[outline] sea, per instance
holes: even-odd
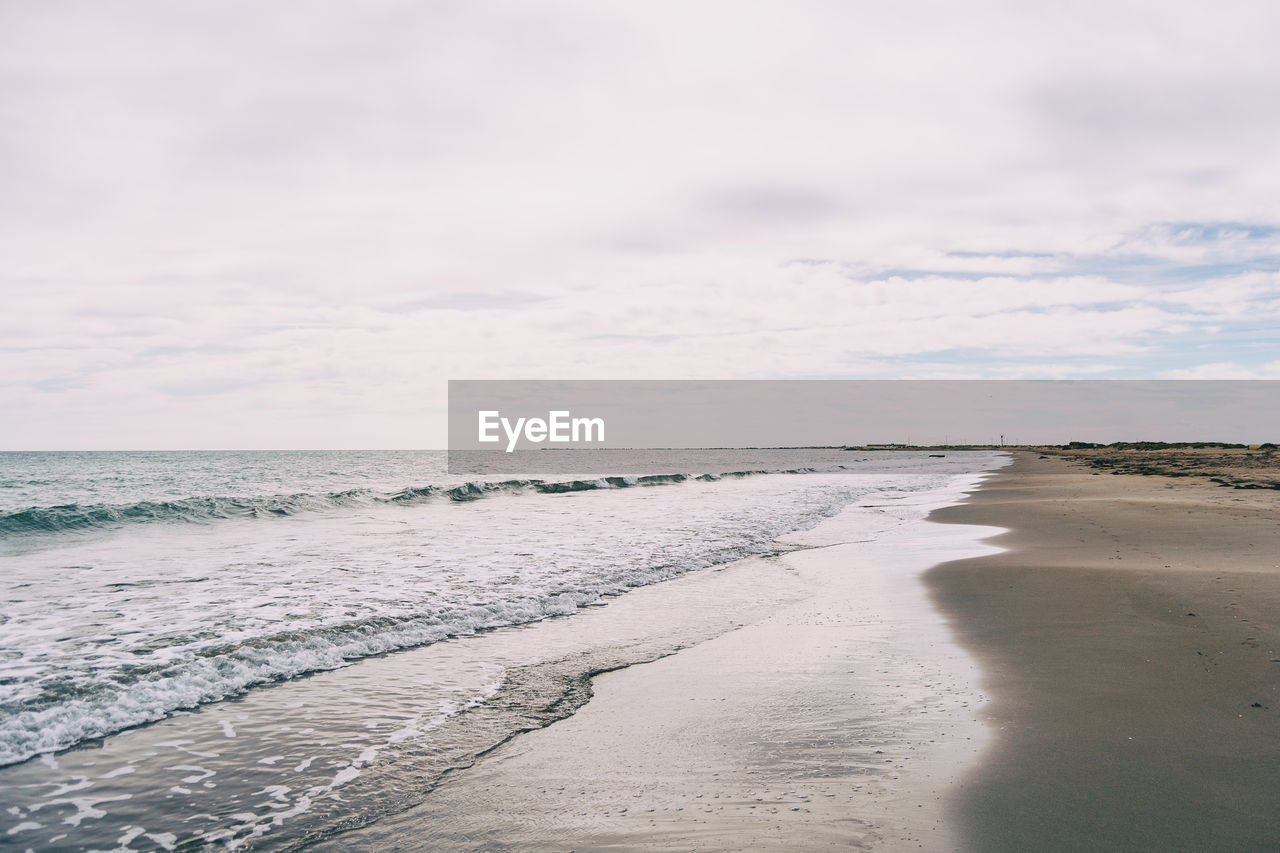
[[[805,594],[778,556],[813,545],[793,538],[838,514],[852,515],[867,543],[957,497],[1007,460],[1001,453],[795,449],[629,451],[573,461],[563,476],[452,476],[441,451],[0,452],[0,850],[296,850],[334,839],[421,803],[436,786],[518,734],[554,723],[589,700],[593,675],[660,658],[742,626]]]

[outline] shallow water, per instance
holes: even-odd
[[[174,454],[92,455],[88,462],[60,459],[49,468],[78,473],[40,488],[38,458],[6,459],[4,480],[25,501],[50,489],[37,511],[72,498],[78,509],[186,502],[181,517],[108,518],[64,529],[5,532],[1,743],[10,761],[42,755],[0,771],[0,792],[9,809],[0,846],[78,849],[288,848],[383,812],[410,806],[435,779],[518,730],[543,725],[586,700],[589,673],[659,656],[726,630],[796,594],[767,558],[732,587],[698,584],[702,571],[735,559],[787,550],[776,537],[808,527],[863,498],[875,504],[940,488],[955,478],[999,464],[993,454],[858,454],[836,451],[742,451],[634,460],[627,470],[581,474],[627,478],[612,487],[550,493],[528,484],[479,491],[482,499],[459,500],[439,453],[281,454],[198,456],[195,475]],[[671,595],[651,597],[657,610],[640,616],[545,621],[554,616],[607,614],[620,592],[662,581],[686,585],[674,620]],[[291,507],[287,513],[188,516],[193,498]],[[806,470],[698,481],[699,474]],[[868,537],[888,515],[868,506]],[[10,514],[40,515],[6,498]],[[668,476],[645,488],[638,479],[660,472]],[[540,621],[537,632],[511,626]]]

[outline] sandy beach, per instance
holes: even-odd
[[[541,853],[864,850],[951,853],[1280,853],[1280,57],[1280,2],[878,3],[313,0],[78,2],[0,2],[0,703],[0,853]]]
[[[323,668],[199,705],[0,768],[0,796],[10,823],[0,828],[0,849],[590,849],[873,844],[884,838],[930,838],[949,832],[936,789],[959,777],[984,747],[974,712],[982,700],[972,657],[953,643],[943,617],[930,605],[919,575],[938,562],[991,550],[979,541],[993,531],[924,521],[930,510],[955,502],[1008,460],[1001,453],[955,455],[731,452],[716,478],[663,477],[665,483],[500,494],[457,502],[428,488],[426,497],[405,506],[395,492],[372,491],[355,505],[259,520],[137,522],[127,529],[11,558],[13,595],[33,597],[27,619],[67,618],[35,596],[35,581],[73,564],[84,568],[67,576],[59,599],[97,603],[85,621],[117,619],[120,645],[133,643],[118,678],[158,671],[141,665],[154,648],[172,658],[158,674],[121,693],[92,692],[92,682],[50,696],[40,714],[0,716],[11,738],[55,735],[109,713],[121,717],[189,686],[299,661]],[[296,629],[238,644],[211,641],[183,660],[184,643],[253,631],[255,614],[288,606]],[[410,471],[431,460],[418,454],[355,454],[365,472]],[[333,456],[266,458],[271,470],[308,480],[310,464],[333,465]],[[238,477],[255,463],[242,455],[202,457],[208,482],[224,469]],[[457,635],[395,650],[406,628]],[[305,631],[304,609],[340,605],[334,620]],[[325,652],[340,642],[352,660],[326,666]],[[100,666],[107,643],[85,643]],[[546,608],[520,618],[545,589]],[[151,457],[124,459],[135,466],[164,465]],[[259,585],[268,606],[248,608]],[[796,473],[747,473],[773,465]],[[164,561],[182,553],[182,574]]]
[[[1191,476],[1092,466],[1089,457],[1023,451],[983,461],[941,460],[957,472],[923,490],[887,473],[863,475],[861,497],[814,525],[770,540],[769,551],[640,587],[571,616],[478,632],[286,681],[5,769],[2,788],[17,812],[3,848],[94,849],[125,835],[140,845],[219,843],[248,850],[593,850],[1266,851],[1280,838],[1280,535],[1276,490],[1255,486],[1273,475],[1260,468],[1234,488],[1201,457]],[[611,490],[589,505],[574,497],[491,503],[497,512],[623,510],[634,515],[668,492]],[[745,480],[725,493],[744,497],[792,482]],[[464,505],[477,524],[495,519],[482,503]],[[769,490],[770,507],[798,498]],[[688,492],[707,504],[715,491]]]
[[[961,845],[948,811],[949,796],[989,744],[976,712],[983,704],[976,661],[955,643],[943,617],[930,605],[920,576],[943,556],[991,552],[979,539],[996,531],[980,527],[949,527],[924,521],[931,509],[961,498],[960,492],[921,500],[905,495],[853,508],[811,530],[782,538],[799,549],[768,560],[798,593],[793,600],[712,639],[651,662],[606,673],[593,679],[594,697],[569,718],[512,739],[441,783],[419,806],[318,845],[317,850],[609,850],[613,851],[910,849],[955,850]],[[757,561],[741,561],[706,575],[706,582],[736,586]],[[634,594],[635,601],[677,592],[655,587]],[[675,625],[679,617],[654,613],[654,617]]]
[[[1228,488],[1196,478],[1101,473],[1078,460],[1021,455],[963,505],[935,512],[934,521],[1006,526],[1011,531],[992,540],[1004,553],[943,565],[926,576],[936,601],[983,664],[984,686],[993,698],[984,715],[995,730],[995,745],[953,804],[968,850],[1078,850],[1221,851],[1274,850],[1280,835],[1280,682],[1280,496],[1275,491]]]
[[[1280,738],[1276,738],[1280,677],[1280,537],[1275,494],[1158,476],[1100,474],[1077,461],[1024,453],[962,504],[940,510],[869,552],[835,544],[783,556],[815,593],[772,617],[655,662],[598,676],[593,699],[572,717],[507,743],[443,784],[416,809],[333,841],[363,849],[750,850],[1271,850],[1280,834]],[[988,541],[1006,550],[937,565],[918,582],[900,582],[964,539],[946,539],[947,524],[1008,528]],[[876,581],[887,565],[897,568],[892,582]],[[998,531],[961,527],[969,539]],[[818,528],[840,543],[838,525]]]

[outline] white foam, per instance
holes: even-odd
[[[147,833],[145,837],[149,839],[167,851],[175,849],[177,842],[177,836],[173,833],[164,832],[166,833]]]
[[[0,720],[0,762],[38,753],[47,767],[57,768],[51,751],[302,673],[339,668],[363,657],[493,628],[566,615],[622,592],[735,558],[778,550],[777,534],[807,527],[872,491],[894,483],[900,492],[885,503],[908,507],[916,490],[937,488],[956,472],[978,466],[972,459],[945,471],[926,468],[734,479],[651,489],[612,489],[555,496],[498,497],[462,506],[440,502],[368,510],[358,517],[291,519],[259,526],[249,538],[232,523],[215,529],[135,530],[95,546],[92,567],[52,575],[51,585],[27,600],[32,610],[0,627],[0,647],[15,636],[28,636],[18,660],[0,661],[0,675],[17,675],[9,698],[40,695],[49,702]],[[212,834],[229,848],[307,812],[320,800],[350,797],[374,782],[353,783],[366,771],[376,781],[390,756],[495,693],[501,676],[477,693],[463,693],[411,713],[389,714],[376,707],[352,712],[354,727],[366,716],[372,721],[352,749],[327,735],[296,750],[275,742],[260,763],[295,785],[263,788],[258,817],[243,811],[233,832]],[[245,747],[218,738],[254,739],[233,714],[208,720],[202,737],[156,744],[191,756],[190,763],[164,766],[189,775],[162,779],[155,790],[222,801],[233,778],[214,796],[215,772]],[[75,806],[77,822],[98,819],[107,800],[85,799]],[[73,545],[58,556],[64,563],[91,564]],[[305,736],[306,711],[279,730]],[[65,779],[61,795],[84,789],[81,778]],[[134,771],[119,767],[97,778],[114,778]],[[214,743],[228,754],[215,766]],[[177,576],[176,584],[147,582]],[[869,540],[884,531],[868,528]]]
[[[106,811],[98,808],[98,804],[122,801],[132,799],[131,793],[112,796],[75,798],[56,798],[44,800],[29,806],[32,812],[51,806],[68,804],[77,809],[75,813],[64,818],[63,823],[73,826],[79,826],[83,820],[96,819],[106,816]]]
[[[360,771],[357,767],[353,765],[339,771],[334,777],[327,787],[329,790],[342,786],[360,776]]]
[[[132,765],[124,765],[97,777],[100,779],[109,779],[131,774],[136,772],[137,768]]]

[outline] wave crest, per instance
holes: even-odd
[[[474,481],[455,486],[427,485],[406,488],[393,494],[381,494],[368,489],[355,489],[323,494],[305,493],[256,497],[198,496],[166,501],[143,501],[131,504],[72,504],[28,508],[0,516],[0,539],[16,536],[114,528],[137,523],[207,523],[221,520],[255,518],[276,518],[353,506],[388,504],[407,505],[429,500],[445,499],[456,502],[470,502],[495,494],[507,494],[531,491],[542,494],[557,494],[604,489],[661,486],[772,474],[793,475],[844,470],[851,466],[841,465],[823,469],[752,470],[696,474],[676,473],[633,476],[615,476],[555,482],[532,479],[516,479],[492,482]]]

